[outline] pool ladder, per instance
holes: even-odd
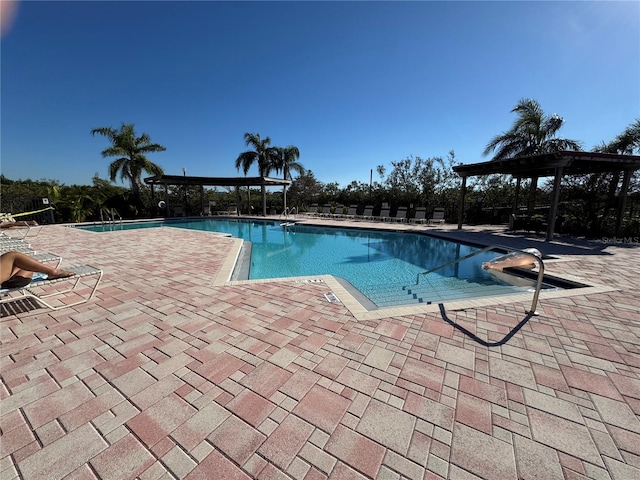
[[[517,250],[498,245],[489,246],[476,251],[426,271],[417,274],[415,286],[419,284],[421,276],[425,276],[433,272],[461,262],[478,255],[494,250],[501,250],[510,253]],[[536,310],[544,275],[544,264],[542,259],[531,253],[522,251],[518,251],[520,252],[529,256],[538,263],[539,268],[536,286],[531,307],[531,309],[525,312],[530,315],[537,315]]]
[[[103,207],[100,212],[101,221],[103,225],[106,223],[113,226],[117,223],[122,224],[122,219],[120,215],[115,208],[108,209]],[[106,215],[106,220],[104,219]]]
[[[288,207],[284,209],[280,215],[280,218],[284,217],[284,218],[288,220],[289,216],[293,216],[295,219],[295,217],[298,213],[298,209],[294,206],[295,207]]]

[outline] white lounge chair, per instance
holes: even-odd
[[[373,218],[373,208],[375,208],[371,205],[366,205],[365,207],[362,215],[358,215],[357,214],[356,219],[361,220],[369,220]]]
[[[0,289],[0,304],[3,304],[26,298],[31,298],[50,309],[57,310],[78,305],[87,302],[94,296],[103,274],[103,270],[87,265],[82,266],[67,267],[66,270],[73,272],[75,276],[50,280],[34,275],[34,278],[30,284],[24,287],[5,289]],[[64,296],[71,293],[79,295],[80,287],[86,287],[85,280],[90,280],[95,276],[95,281],[91,287],[89,294],[85,294],[78,300],[71,303],[57,302],[59,305],[53,305],[52,300],[59,300]],[[72,282],[71,287],[61,289],[56,288],[48,288],[59,282]],[[12,294],[17,292],[17,296]]]
[[[173,210],[173,216],[175,217],[184,216],[184,214],[182,206],[175,206]]]
[[[329,214],[330,218],[339,219],[343,219],[345,218],[344,209],[344,205],[338,205],[335,209],[333,214]]]
[[[401,206],[400,208],[399,206],[395,217],[391,217],[391,221],[392,220],[396,222],[401,222],[401,223],[406,221],[407,213],[407,207],[405,207]]]
[[[445,219],[444,217],[445,213],[445,209],[441,207],[438,207],[434,209],[434,211],[433,215],[428,221],[428,225],[439,224],[443,224],[445,223]]]
[[[309,208],[309,211],[304,214],[307,216],[317,216],[318,214],[318,204],[316,203],[312,203]]]
[[[390,212],[390,208],[388,207],[382,207],[379,215],[378,216],[374,216],[373,218],[379,221],[386,221],[390,220],[389,214]]]
[[[330,204],[326,204],[324,205],[323,206],[322,213],[319,215],[322,217],[328,218],[329,217],[332,215],[331,212],[331,206]]]
[[[350,206],[347,213],[344,216],[345,219],[355,219],[357,215],[357,205],[350,205]]]
[[[418,224],[424,224],[426,221],[426,207],[417,207],[415,213],[414,218],[409,219],[410,224],[411,223]]]
[[[9,213],[0,213],[0,220],[2,227],[2,233],[13,238],[22,239],[28,237],[35,237],[40,233],[42,226],[36,223],[32,224],[27,221],[17,220]]]

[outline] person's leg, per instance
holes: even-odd
[[[49,278],[62,278],[74,275],[75,273],[57,269],[51,266],[39,262],[25,254],[20,252],[10,251],[2,254],[0,258],[0,283],[3,282],[16,275],[22,277],[31,278],[33,272],[41,272],[47,274]]]

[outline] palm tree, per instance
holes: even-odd
[[[119,130],[111,127],[102,127],[91,130],[92,135],[98,134],[107,137],[113,144],[102,152],[102,157],[119,157],[109,165],[110,181],[115,181],[119,172],[121,180],[129,180],[133,197],[135,202],[139,204],[140,194],[141,176],[143,171],[156,175],[164,174],[163,169],[148,159],[145,154],[152,152],[166,151],[166,147],[151,142],[149,135],[144,133],[137,138],[134,129],[134,124],[122,124]]]
[[[483,153],[484,157],[497,150],[492,160],[500,160],[510,158],[556,152],[564,150],[580,150],[583,146],[577,141],[556,137],[557,133],[564,123],[564,119],[556,114],[550,116],[546,115],[537,101],[530,99],[521,99],[512,111],[518,115],[511,129],[496,136],[488,143]]]
[[[564,150],[581,150],[582,146],[580,142],[555,136],[564,123],[564,119],[556,114],[546,115],[540,105],[536,100],[524,98],[519,101],[512,111],[518,115],[510,130],[494,137],[487,145],[483,153],[484,157],[495,151],[496,152],[492,160],[496,161],[511,158],[557,152]],[[537,186],[538,176],[532,176],[529,198],[533,199]],[[534,202],[530,202],[529,209],[531,214]],[[518,177],[518,189],[520,180]]]
[[[277,150],[277,155],[276,162],[273,166],[276,173],[283,172],[283,180],[292,180],[291,172],[294,171],[300,174],[304,174],[305,170],[304,166],[297,161],[300,155],[299,149],[295,146],[291,145],[283,148],[278,146]],[[286,209],[287,204],[286,199],[286,184],[283,187],[283,196],[284,208]]]
[[[636,152],[640,152],[640,118],[629,125],[623,132],[618,135],[609,143],[604,142],[593,149],[595,152],[628,155],[632,155]],[[610,180],[607,197],[608,201],[605,207],[605,213],[604,217],[606,217],[609,209],[614,207],[616,202],[615,193],[618,187],[620,181],[621,171],[613,172]]]
[[[278,152],[276,147],[270,147],[270,137],[260,138],[259,134],[245,133],[244,137],[246,146],[252,146],[254,150],[246,151],[240,154],[236,160],[235,165],[237,170],[242,169],[245,177],[255,161],[258,164],[259,176],[263,178],[267,176],[277,163]],[[267,215],[266,206],[266,191],[264,183],[261,186],[261,190],[263,210],[263,216]]]
[[[610,143],[603,145],[601,150],[596,150],[608,153],[617,153],[625,155],[632,155],[636,152],[640,153],[640,117],[632,123]]]

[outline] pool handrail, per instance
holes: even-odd
[[[531,256],[538,263],[539,268],[535,292],[534,293],[531,309],[525,312],[536,316],[536,309],[544,275],[544,264],[541,258],[532,253],[521,250],[513,249],[499,245],[494,245],[492,246],[488,246],[476,251],[446,263],[417,274],[415,284],[418,285],[420,280],[421,275],[426,275],[433,272],[461,262],[477,255],[494,250],[501,250],[506,251],[509,253],[516,251]]]

